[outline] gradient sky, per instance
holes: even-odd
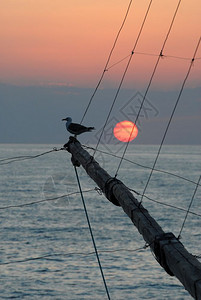
[[[125,14],[129,1],[121,0],[103,0],[99,1],[89,0],[56,0],[0,0],[0,18],[1,22],[0,31],[1,42],[0,53],[0,82],[5,83],[23,85],[52,84],[72,86],[93,87],[97,82],[103,70],[108,55]],[[165,55],[179,56],[191,58],[199,38],[201,26],[201,0],[183,0],[180,7],[171,33],[164,51]],[[178,2],[174,0],[153,1],[148,18],[135,51],[155,54],[159,54]],[[111,61],[111,65],[130,54],[134,44],[149,2],[144,0],[135,0],[132,4],[128,18]],[[157,87],[172,87],[182,82],[189,65],[189,60],[181,60],[173,58],[164,58],[160,63],[153,85]],[[133,58],[125,82],[125,87],[146,85],[149,79],[157,57],[137,54]],[[105,78],[104,85],[114,87],[119,80],[125,67],[126,60],[107,71]],[[195,61],[195,63],[188,81],[188,86],[199,86],[201,75],[201,59]],[[196,56],[201,57],[201,45]]]

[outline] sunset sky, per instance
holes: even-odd
[[[0,18],[1,22],[0,31],[1,42],[0,53],[0,82],[21,85],[49,85],[53,84],[79,87],[94,87],[102,72],[117,33],[121,25],[130,1],[120,0],[103,0],[99,1],[89,0],[56,0],[1,0],[0,7]],[[164,51],[164,55],[192,58],[196,45],[200,36],[201,22],[201,0],[183,0],[181,4],[171,32]],[[158,55],[160,51],[175,11],[178,1],[174,0],[153,1],[153,2],[136,50],[138,52]],[[130,54],[134,45],[149,2],[144,0],[133,1],[128,17],[109,65],[109,67]],[[190,60],[179,59],[167,57],[161,60],[153,85],[169,87],[179,84],[183,79],[189,65]],[[139,86],[146,85],[158,56],[135,54],[125,80],[125,87]],[[103,86],[114,87],[119,81],[128,60],[124,60],[110,69],[106,72]],[[195,63],[188,82],[188,86],[199,86],[201,75],[201,59],[197,59]],[[201,58],[201,45],[196,56]]]
[[[65,141],[67,133],[61,119],[70,115],[74,122],[80,122],[91,97],[104,69],[115,39],[125,17],[130,0],[70,0],[0,0],[0,7],[0,127],[0,142],[9,143],[59,143]],[[160,144],[163,135],[172,110],[187,73],[197,44],[201,34],[201,0],[182,0],[163,52],[164,57],[160,60],[146,97],[146,101],[137,124],[139,132],[133,143],[151,143]],[[179,0],[153,0],[133,56],[108,122],[108,130],[112,128],[119,122],[126,120],[135,122],[136,115],[146,90],[175,13]],[[144,18],[150,2],[149,0],[133,0],[124,26],[122,30],[98,90],[87,112],[84,123],[97,128],[94,134],[83,136],[84,142],[88,137],[92,143],[96,143],[117,90],[139,33]],[[196,58],[187,81],[179,104],[167,136],[167,143],[179,144],[200,144],[201,112],[201,44],[198,49]]]

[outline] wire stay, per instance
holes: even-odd
[[[164,170],[158,169],[155,168],[154,171],[157,172],[165,174],[172,176],[173,176],[182,180],[186,181],[195,185],[198,183],[190,179],[172,172]],[[151,170],[153,168],[136,162],[130,159],[123,157],[123,160],[131,164],[133,164],[139,167]],[[121,156],[115,154],[111,152],[104,151],[99,149],[97,149],[97,152],[99,152],[116,158],[121,159]],[[90,149],[94,151],[95,149],[94,147],[88,146],[82,144],[82,147],[88,149]],[[200,185],[201,187],[201,184],[199,184]]]
[[[105,288],[108,299],[110,300],[109,290],[108,289],[104,275],[103,271],[99,257],[99,256],[95,241],[93,234],[92,228],[90,222],[87,210],[84,198],[82,191],[82,190],[79,178],[76,166],[74,166],[76,176],[80,193],[84,209],[88,225],[92,241],[96,255],[99,267],[103,281]]]
[[[47,254],[39,256],[33,257],[28,257],[24,259],[13,260],[4,262],[0,262],[0,265],[7,265],[19,263],[23,263],[31,261],[44,259],[49,260],[53,257],[64,257],[76,255],[87,256],[94,255],[95,253],[95,251],[89,252],[79,252],[75,251],[77,252],[71,252],[55,253]],[[107,253],[124,252],[122,251],[129,252],[135,252],[139,251],[144,250],[150,246],[146,244],[144,246],[134,249],[123,249],[125,248],[119,249],[111,249],[99,250],[99,253]]]
[[[180,207],[170,204],[165,203],[161,201],[153,199],[154,198],[151,198],[145,194],[144,193],[144,198],[146,198],[148,200],[160,205],[175,209],[183,212],[188,212],[190,214],[194,215],[198,217],[201,217],[201,214],[188,210],[184,208]],[[138,195],[142,196],[142,194],[128,187],[127,187],[128,189]],[[198,186],[200,185],[198,184],[197,184]]]
[[[143,199],[143,195],[144,195],[146,191],[150,181],[155,168],[157,162],[162,148],[164,142],[168,131],[172,120],[179,102],[187,80],[193,65],[195,57],[199,47],[201,39],[201,37],[200,37],[195,49],[190,65],[188,69],[185,77],[181,87],[180,91],[173,109],[171,114],[167,125],[160,145],[155,159],[153,164],[152,169],[149,176],[142,195],[141,202]]]
[[[181,238],[181,234],[185,225],[185,223],[187,219],[189,212],[193,202],[198,188],[201,178],[201,175],[198,180],[198,182],[196,186],[191,200],[189,204],[188,209],[185,216],[184,220],[182,224],[181,229],[179,233],[178,238],[179,239]]]
[[[14,162],[26,160],[37,158],[44,155],[54,152],[56,152],[60,151],[64,149],[63,147],[59,149],[57,149],[56,147],[51,150],[35,155],[25,156],[20,156],[12,157],[8,158],[0,159],[0,165],[6,165]]]
[[[134,44],[133,48],[130,55],[122,76],[114,98],[112,103],[108,114],[106,118],[106,120],[102,129],[96,145],[95,150],[93,156],[95,156],[97,150],[101,140],[103,134],[106,126],[108,122],[110,116],[116,101],[119,94],[125,78],[130,65],[138,43],[144,27],[145,23],[151,7],[152,1],[152,0],[149,3],[148,7],[147,9],[143,20],[137,37]]]
[[[188,57],[177,56],[165,54],[165,56],[163,53],[163,58],[171,58],[175,59],[182,60],[190,61],[192,59]],[[114,63],[110,66],[107,69],[107,71],[119,64],[125,60],[130,56],[130,54],[126,56]],[[142,55],[147,56],[158,57],[158,54],[143,52],[139,52],[135,51],[135,55]],[[200,58],[196,58],[197,61]]]
[[[130,142],[130,139],[135,128],[136,124],[138,120],[142,109],[146,98],[149,90],[151,86],[152,82],[153,79],[159,64],[160,59],[163,57],[163,52],[167,41],[174,23],[176,17],[181,1],[182,0],[179,0],[170,25],[167,33],[164,40],[161,50],[156,62],[152,73],[142,101],[139,109],[133,126],[129,137],[122,155],[122,157],[117,168],[115,176],[116,178],[119,170],[123,160],[124,155],[125,156],[128,146]]]
[[[73,192],[59,196],[56,197],[43,199],[35,201],[34,201],[20,204],[4,206],[0,207],[0,210],[2,210],[14,208],[19,208],[27,206],[29,206],[42,203],[49,202],[53,201],[60,200],[73,195],[80,194],[80,192],[76,191],[77,192]],[[98,188],[96,188],[94,189],[84,190],[83,193],[89,193],[87,192],[97,191]]]
[[[30,206],[47,202],[49,202],[64,199],[67,197],[74,195],[81,194],[79,193],[81,192],[77,191],[75,192],[74,192],[51,198],[49,198],[33,201],[31,202],[18,204],[14,205],[2,206],[0,207],[0,211],[9,209],[27,207],[25,206]],[[145,198],[151,201],[161,205],[179,210],[185,212],[187,212],[187,209],[176,206],[175,205],[167,204],[161,201],[156,200],[147,196],[148,195],[144,195]],[[101,191],[98,187],[94,187],[96,188],[82,191],[84,193],[92,192],[96,191],[100,196]],[[189,210],[188,213],[196,216],[201,217],[201,214],[194,212]],[[142,196],[142,194],[128,187],[129,190],[140,196]],[[199,186],[201,186],[200,182],[196,184]]]
[[[114,42],[108,57],[104,69],[100,78],[90,99],[85,111],[81,120],[80,124],[82,124],[83,121],[91,104],[94,97],[102,81],[106,71],[114,50],[116,46],[118,39],[123,28],[129,13],[131,6],[133,0],[131,0],[129,3],[125,16],[119,30],[117,34]]]

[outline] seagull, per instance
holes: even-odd
[[[80,124],[74,123],[72,123],[72,118],[68,117],[63,119],[62,120],[62,121],[66,121],[66,127],[67,131],[71,132],[70,133],[75,135],[75,137],[80,134],[81,134],[85,132],[89,132],[95,129],[94,127],[86,127]]]

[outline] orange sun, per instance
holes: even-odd
[[[119,140],[123,142],[126,142],[131,141],[137,137],[138,133],[138,129],[136,125],[132,122],[130,121],[126,121],[127,120],[117,123],[115,127],[114,128],[114,136]]]

